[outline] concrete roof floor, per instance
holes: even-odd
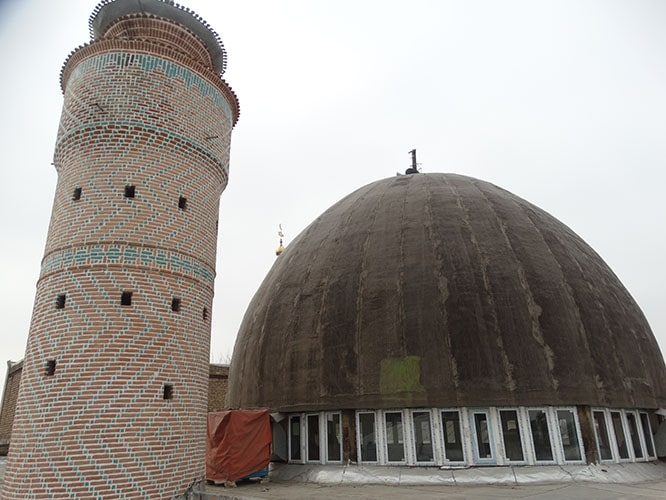
[[[317,498],[338,499],[379,499],[383,500],[404,499],[463,499],[470,500],[493,499],[524,499],[557,500],[582,499],[591,500],[638,499],[666,499],[666,480],[656,482],[632,484],[582,483],[523,485],[513,486],[493,485],[471,486],[449,486],[445,485],[429,486],[346,485],[321,485],[309,483],[287,483],[270,482],[265,484],[245,482],[240,484],[237,488],[226,488],[222,486],[206,486],[206,498],[212,500],[235,499],[241,500],[262,499],[292,499],[296,500]]]
[[[240,482],[237,487],[206,485],[204,499],[297,499],[325,498],[330,499],[379,499],[383,500],[402,499],[528,499],[551,500],[578,499],[595,500],[636,499],[666,499],[666,462],[565,466],[542,466],[470,468],[453,471],[442,471],[432,468],[350,467],[334,468],[330,466],[272,464],[269,482],[248,481]]]
[[[241,481],[236,488],[226,488],[222,485],[206,485],[203,494],[199,497],[203,500],[216,500],[289,499],[300,500],[317,498],[338,499],[371,499],[390,500],[407,498],[411,500],[454,499],[478,500],[485,499],[522,499],[555,500],[581,499],[592,500],[647,499],[666,499],[666,463],[658,463],[648,475],[655,480],[645,480],[646,475],[637,483],[624,483],[596,482],[592,480],[560,482],[545,484],[506,484],[450,485],[446,484],[430,485],[350,484],[324,484],[311,482],[285,481],[271,481],[264,483],[257,481]],[[6,457],[0,457],[0,485],[4,474]],[[542,470],[550,467],[541,467]]]

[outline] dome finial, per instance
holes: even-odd
[[[281,224],[279,224],[279,228],[278,235],[280,239],[279,240],[279,245],[275,252],[276,256],[278,256],[284,251],[283,240],[284,235]]]

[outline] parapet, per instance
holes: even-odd
[[[209,54],[213,69],[217,74],[222,75],[226,68],[226,52],[220,37],[204,19],[191,10],[176,3],[168,0],[102,0],[94,10],[89,21],[91,39],[96,40],[104,37],[108,29],[115,24],[119,19],[140,16],[157,17],[171,20],[186,27],[203,42]]]

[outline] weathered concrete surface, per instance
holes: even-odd
[[[666,482],[632,485],[582,484],[554,485],[458,487],[452,486],[415,486],[397,487],[372,485],[364,486],[327,486],[274,484],[260,485],[243,485],[231,492],[208,491],[210,500],[241,500],[263,499],[286,500],[309,500],[314,498],[399,500],[407,498],[423,500],[486,500],[495,498],[516,499],[561,500],[581,499],[592,500],[649,499],[663,499],[666,488]]]
[[[266,484],[245,482],[234,488],[207,485],[200,500],[218,500],[287,499],[302,500],[316,498],[343,499],[355,498],[388,500],[410,498],[426,500],[435,499],[458,499],[481,500],[496,498],[554,500],[568,500],[574,498],[584,498],[588,500],[643,499],[662,499],[666,497],[666,463],[652,464],[632,464],[632,467],[620,466],[599,467],[599,474],[608,471],[609,477],[627,479],[628,474],[634,474],[634,482],[598,482],[569,470],[568,480],[547,484],[481,484],[460,486],[455,484],[405,485],[347,483],[343,484],[321,484],[298,482],[270,482]],[[4,473],[5,457],[0,457],[0,485]],[[548,474],[547,469],[562,469],[558,467],[539,467],[523,469],[541,469],[543,474]],[[414,471],[395,469],[392,474],[403,475]],[[393,468],[385,468],[385,476]],[[646,468],[643,472],[637,472],[641,467]]]
[[[642,483],[666,480],[666,463],[660,462],[591,465],[539,466],[466,467],[445,469],[437,467],[392,467],[367,465],[331,466],[288,464],[271,464],[270,477],[272,481],[288,483],[312,483],[322,485],[367,485],[371,484],[393,486],[449,485],[454,486],[491,484],[495,485],[560,484],[575,482],[586,482],[623,484]]]
[[[666,406],[666,369],[659,347],[640,308],[601,257],[570,229],[533,204],[489,183],[454,174],[420,174],[383,179],[357,190],[327,210],[297,237],[279,257],[250,304],[239,333],[230,370],[229,404],[233,407],[264,407],[284,411],[333,409],[505,405],[588,405],[623,408],[656,408]]]
[[[516,474],[515,480],[496,485],[498,478],[492,473],[486,475],[490,483],[463,484],[440,484],[398,485],[399,478],[407,470],[384,470],[384,484],[363,484],[359,482],[350,483],[324,484],[296,482],[242,483],[236,488],[225,488],[221,486],[207,486],[205,491],[209,499],[291,499],[295,500],[317,498],[342,499],[356,498],[389,500],[409,498],[420,499],[464,499],[477,500],[497,498],[516,499],[567,500],[574,498],[584,498],[588,500],[641,499],[666,499],[666,464],[633,464],[629,467],[615,465],[600,467],[597,472],[589,475],[581,474],[583,467],[576,473],[573,468],[543,467],[514,468]],[[552,480],[543,484],[537,477],[543,479],[550,476]],[[541,469],[537,474],[527,469]],[[614,482],[618,479],[630,482]],[[527,481],[522,483],[514,481]]]
[[[308,500],[314,498],[343,499],[364,499],[399,500],[407,498],[425,500],[440,500],[444,499],[459,500],[519,499],[560,500],[583,499],[592,500],[649,499],[663,499],[666,488],[666,482],[625,486],[621,485],[589,484],[511,486],[480,486],[476,487],[430,486],[395,487],[385,486],[324,486],[275,484],[263,485],[244,485],[231,492],[216,493],[211,491],[209,499],[232,500],[272,499],[277,500]]]

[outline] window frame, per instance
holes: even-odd
[[[647,451],[644,445],[644,438],[642,435],[641,428],[639,422],[638,412],[635,410],[623,410],[622,413],[626,423],[626,428],[630,431],[628,435],[628,441],[632,445],[629,447],[630,455],[634,462],[643,462],[647,461]],[[636,429],[636,433],[638,438],[638,446],[643,456],[641,457],[636,457],[635,450],[634,440],[631,435],[631,426],[629,420],[629,415],[633,416]]]
[[[563,464],[585,464],[586,462],[584,444],[582,438],[582,434],[579,421],[577,407],[554,407],[553,412],[556,424],[556,434],[558,439],[557,443],[559,447],[559,452],[561,452],[561,459]],[[568,411],[572,413],[576,436],[578,443],[579,454],[581,458],[577,460],[566,460],[565,448],[563,442],[558,413],[560,411]],[[596,434],[596,428],[595,430],[595,436]]]
[[[390,409],[382,411],[382,419],[383,427],[382,425],[383,439],[383,450],[385,454],[385,463],[389,465],[402,464],[407,464],[408,452],[409,449],[407,445],[407,434],[405,431],[405,412],[401,409]],[[394,461],[389,459],[389,452],[388,426],[386,420],[386,416],[389,414],[396,414],[396,413],[400,415],[401,419],[401,428],[403,455],[403,459],[399,461]]]
[[[496,447],[495,437],[493,431],[493,422],[492,413],[489,408],[468,408],[468,415],[470,426],[470,432],[472,448],[472,464],[489,465],[493,465],[497,464]],[[481,459],[479,451],[477,431],[474,416],[478,414],[483,414],[486,416],[486,420],[488,435],[488,440],[490,452],[490,458],[485,457]]]
[[[324,417],[325,424],[324,429],[325,433],[323,441],[325,444],[325,454],[324,463],[342,464],[344,459],[343,434],[342,411],[334,411],[332,412],[325,412]],[[335,416],[337,415],[339,419],[339,428],[338,439],[340,460],[331,460],[329,457],[329,450],[328,441],[329,435],[328,428],[329,416]],[[321,424],[320,427],[320,442],[322,442],[321,435]]]
[[[438,416],[438,420],[441,430],[440,435],[441,433],[441,452],[444,465],[466,465],[468,461],[468,453],[465,441],[464,422],[463,423],[464,416],[462,415],[461,408],[437,408]],[[463,458],[463,461],[452,460],[447,457],[445,423],[442,413],[452,413],[454,412],[458,414],[458,437],[460,441],[460,446]]]
[[[415,465],[435,465],[437,460],[437,455],[434,423],[431,409],[427,408],[417,408],[415,409],[410,409],[409,413],[411,430],[410,437],[410,447],[413,454],[414,462]],[[432,452],[432,459],[427,461],[422,461],[418,460],[417,449],[416,428],[414,420],[414,413],[427,413],[428,417],[430,436],[430,444]]]
[[[303,424],[304,420],[302,414],[290,414],[288,421],[288,463],[304,463],[304,455],[303,438],[304,434],[303,429]],[[299,459],[292,459],[292,419],[299,419],[298,423],[299,431]]]
[[[356,436],[357,462],[360,464],[380,464],[380,457],[379,452],[381,448],[380,446],[379,439],[377,412],[372,410],[357,410],[355,415],[356,421]],[[363,437],[361,428],[360,415],[373,415],[373,427],[375,450],[375,455],[376,459],[374,461],[370,460],[363,460],[362,443]]]
[[[305,425],[305,458],[305,463],[323,463],[322,458],[322,441],[321,422],[320,413],[307,413],[304,415]],[[310,428],[310,417],[317,417],[317,433],[319,441],[317,446],[318,452],[318,459],[310,459],[310,445],[309,440],[310,436],[309,432]]]
[[[639,425],[640,423],[640,431],[642,435],[643,440],[646,445],[645,449],[647,461],[656,460],[657,458],[657,453],[655,444],[654,439],[654,435],[652,432],[650,418],[649,413],[637,410]],[[649,453],[649,449],[647,445],[646,438],[650,439],[651,448],[653,453],[651,454]],[[649,427],[646,430],[643,424],[643,414],[645,417],[645,419]]]
[[[623,410],[619,409],[605,409],[608,413],[610,422],[611,424],[614,455],[616,459],[616,463],[629,463],[635,460],[633,457],[633,451],[629,441],[629,435],[627,431],[627,425]],[[613,422],[613,414],[616,413],[620,415],[620,425],[624,434],[624,438],[627,449],[628,458],[624,458],[621,456],[614,423]]]
[[[557,464],[558,460],[558,456],[557,451],[554,445],[558,442],[554,439],[553,431],[554,433],[554,424],[551,413],[548,407],[525,407],[525,412],[527,423],[527,428],[529,432],[530,451],[535,465],[548,465]],[[551,451],[552,459],[548,460],[541,460],[537,458],[537,455],[531,423],[530,411],[542,411],[546,417],[547,433]]]
[[[594,429],[596,445],[600,463],[616,463],[618,458],[615,450],[614,441],[614,437],[610,431],[609,420],[609,415],[605,408],[591,408],[592,418],[592,424]],[[594,412],[600,413],[603,415],[607,440],[612,458],[604,459],[602,457],[601,450],[599,444],[599,438],[597,430],[596,422],[594,418]]]
[[[525,424],[525,419],[520,407],[497,407],[497,427],[499,430],[499,443],[501,447],[502,457],[506,465],[524,465],[529,463],[529,453],[526,445]],[[521,448],[523,456],[523,460],[512,460],[507,455],[504,440],[504,433],[501,414],[504,411],[515,411],[517,416],[518,434],[521,441]]]

